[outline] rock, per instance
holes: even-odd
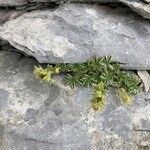
[[[150,19],[150,4],[144,3],[143,3],[139,0],[135,1],[125,0],[119,0],[122,2],[126,5],[130,7],[131,9],[139,14],[145,18]]]
[[[139,14],[145,18],[150,19],[150,0],[87,0],[89,1],[85,0],[58,0],[60,1],[56,0],[51,0],[51,2],[55,2],[60,4],[61,3],[72,3],[76,2],[77,4],[77,2],[90,3],[90,2],[92,3],[96,2],[97,3],[121,3],[125,4],[125,5],[130,7],[131,9]],[[49,2],[49,0],[30,0],[30,2]],[[145,2],[147,3],[144,3]]]
[[[112,56],[112,60],[122,63],[122,67],[129,69],[141,69],[141,70],[145,69],[150,70],[150,57],[146,57],[150,55],[150,26],[149,21],[142,18],[133,13],[129,10],[125,8],[113,8],[101,6],[94,5],[68,4],[62,6],[54,11],[47,10],[45,11],[34,11],[25,14],[17,18],[6,23],[0,27],[0,38],[7,40],[11,43],[10,44],[22,52],[34,57],[41,63],[58,63],[62,62],[66,63],[83,62],[92,57],[95,56],[99,57],[108,55]]]
[[[0,89],[0,108],[1,110],[5,108],[7,105],[8,96],[8,92],[6,90],[2,89]]]
[[[0,9],[0,25],[1,25],[8,21],[16,18],[26,12],[24,11],[20,11],[12,10]],[[7,50],[10,49],[8,50],[12,49],[12,45],[11,47],[10,45],[7,41],[3,40],[0,40],[0,48],[2,48],[2,50]]]
[[[58,4],[69,3],[104,3],[102,4],[111,3],[122,3],[128,6],[134,11],[141,15],[145,18],[150,19],[150,3],[149,5],[150,1],[148,0],[133,0],[135,1],[127,0],[87,0],[89,1],[85,0],[0,0],[0,6],[14,6],[27,5],[31,3],[32,4],[34,2],[39,3],[43,2],[44,3],[48,3],[48,2],[52,3],[53,2]],[[37,7],[39,7],[38,5]],[[25,8],[27,8],[26,6]]]
[[[6,22],[8,21],[16,18],[24,13],[25,13],[25,11],[21,11],[11,10],[1,9],[0,12],[0,25],[1,25]]]
[[[63,76],[56,76],[55,80],[63,86],[55,85],[51,85],[44,83],[42,83],[35,79],[33,75],[33,67],[38,64],[34,59],[23,57],[19,54],[12,52],[0,51],[0,103],[3,109],[0,109],[0,138],[1,136],[0,147],[1,150],[24,150],[22,149],[31,150],[68,150],[72,149],[87,150],[111,149],[118,150],[137,150],[142,146],[149,148],[149,142],[150,140],[148,131],[140,131],[145,129],[149,129],[150,117],[149,119],[150,107],[149,100],[144,100],[150,98],[150,93],[146,93],[142,92],[137,95],[132,105],[127,107],[122,106],[114,90],[111,89],[107,94],[107,104],[105,110],[102,112],[94,112],[90,109],[91,105],[90,101],[92,96],[92,89],[84,88],[78,88],[71,90],[62,87],[66,87],[62,81]]]
[[[60,1],[56,0],[51,0],[51,2],[55,2],[60,4],[63,3],[74,3],[74,2],[78,3],[82,2],[83,3],[91,3],[89,2],[94,3],[94,2],[97,3],[121,3],[125,4],[125,5],[130,7],[131,9],[139,14],[145,18],[150,19],[150,0],[144,0],[145,1],[143,2],[143,0],[134,0],[135,1],[127,0],[87,0],[89,1],[85,0],[58,0]],[[30,2],[49,2],[49,0],[30,0]],[[147,3],[143,3],[145,2]]]
[[[20,11],[12,10],[0,9],[0,25],[1,25],[8,21],[16,18],[24,13],[26,11]],[[4,49],[8,50],[9,49],[10,51],[10,47],[13,47],[11,46],[10,45],[7,41],[3,40],[0,40],[0,48],[2,48],[2,50],[6,50]]]
[[[150,74],[146,71],[137,71],[138,76],[140,77],[143,83],[145,92],[148,92],[150,88]]]
[[[119,1],[120,0],[87,0],[89,1],[85,0],[29,0],[29,2],[54,2],[59,4],[66,3],[78,3],[76,2],[81,3],[81,2],[84,3],[91,3],[89,2],[93,3],[95,2],[98,3],[115,3]]]
[[[0,6],[20,6],[29,4],[34,2],[39,3],[44,2],[42,3],[54,2],[58,4],[69,3],[82,3],[80,2],[85,3],[123,3],[128,6],[136,12],[141,15],[145,18],[146,18],[150,19],[150,9],[149,0],[138,0],[134,1],[126,0],[89,0],[91,1],[83,0],[58,0],[60,1],[56,0],[28,0],[30,1],[24,0],[0,0]],[[147,3],[143,3],[143,1],[145,2]]]
[[[149,3],[150,3],[150,0],[143,0],[144,2]]]
[[[27,1],[29,0],[0,0],[0,6],[16,6],[23,5],[27,4]]]

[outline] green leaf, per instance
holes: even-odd
[[[86,86],[89,87],[96,83],[98,81],[94,80],[96,79],[94,78],[89,75],[86,74],[82,77],[81,77],[80,81],[82,85],[82,86]]]
[[[72,88],[73,88],[77,85],[80,84],[80,81],[78,77],[76,76],[70,75],[72,74],[67,74],[66,78],[65,76],[65,81],[66,85],[68,85]]]

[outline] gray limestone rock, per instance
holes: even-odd
[[[27,1],[29,0],[0,0],[0,6],[16,6],[23,5],[27,4]]]
[[[54,2],[58,4],[69,3],[101,3],[99,4],[104,3],[104,4],[111,3],[122,3],[126,5],[127,6],[128,6],[134,11],[141,15],[145,18],[146,18],[150,19],[150,7],[149,0],[0,0],[0,6],[14,6],[27,5],[31,3],[32,4],[34,2],[39,3],[39,2],[41,3],[42,2],[46,3],[50,2]]]
[[[145,18],[150,19],[150,0],[51,0],[51,2],[55,2],[60,4],[65,2],[66,3],[72,3],[76,2],[76,3],[78,2],[79,3],[83,2],[81,3],[88,3],[92,2],[93,4],[93,2],[100,3],[121,3],[125,4],[125,5],[130,7],[131,9],[139,14]],[[30,2],[49,2],[49,0],[30,0]],[[145,2],[147,3],[144,3]]]
[[[18,49],[20,51],[36,58],[39,62],[44,63],[58,63],[62,62],[66,63],[83,62],[92,57],[95,56],[99,57],[108,55],[112,56],[112,60],[122,63],[123,68],[134,69],[150,69],[150,57],[146,57],[150,55],[150,22],[133,13],[129,9],[123,8],[111,8],[102,6],[92,5],[71,4],[67,4],[62,6],[54,11],[47,10],[43,11],[34,11],[25,14],[13,20],[9,21],[0,27],[0,36],[1,38],[9,41],[11,45]]]
[[[0,25],[1,25],[6,22],[10,20],[12,20],[23,14],[25,11],[18,11],[12,10],[0,9]]]
[[[149,75],[148,71],[137,71],[137,73],[143,83],[145,92],[148,92],[150,88],[150,73]]]
[[[56,85],[43,84],[33,77],[33,67],[38,64],[34,59],[23,57],[19,54],[12,52],[8,52],[0,51],[0,102],[1,106],[7,103],[3,109],[0,109],[0,149],[3,150],[59,150],[68,150],[72,149],[85,150],[99,150],[103,149],[112,150],[138,150],[142,147],[149,148],[150,136],[149,132],[150,128],[150,116],[149,118],[150,110],[150,93],[146,93],[142,92],[135,96],[133,103],[131,106],[126,107],[121,104],[114,90],[110,89],[107,94],[107,102],[105,110],[102,112],[93,112],[91,109],[91,105],[90,101],[92,97],[92,89],[84,88],[77,88],[73,90],[70,89],[65,86],[62,80],[62,76],[56,76],[55,79],[60,84]]]
[[[78,3],[76,2],[81,3],[81,2],[84,3],[88,3],[92,2],[95,3],[93,2],[100,3],[115,3],[120,1],[118,0],[29,0],[29,2],[55,2],[59,4],[66,3],[74,3],[74,2]]]
[[[6,22],[10,20],[12,20],[16,18],[26,12],[27,11],[20,11],[12,10],[0,9],[0,26]],[[0,47],[4,50],[8,50],[13,49],[9,47],[11,47],[9,43],[7,42],[9,41],[1,40],[0,41]]]
[[[9,93],[5,90],[4,89],[0,89],[0,108],[1,110],[5,108],[7,105],[8,95]]]
[[[150,0],[143,0],[144,2],[149,3],[150,3]]]
[[[120,0],[121,2],[128,6],[134,11],[145,18],[150,19],[150,4],[144,3],[139,0],[136,1],[132,0],[134,1],[130,0]]]

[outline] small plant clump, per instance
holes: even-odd
[[[52,83],[55,81],[51,78],[53,74],[57,74],[61,72],[66,73],[65,81],[66,85],[69,85],[72,89],[76,86],[89,87],[94,87],[93,97],[92,102],[92,106],[94,110],[101,110],[104,108],[106,99],[106,91],[108,87],[112,87],[117,88],[119,97],[121,98],[123,104],[127,105],[131,103],[133,98],[129,95],[138,93],[141,88],[139,79],[135,74],[127,72],[121,69],[120,65],[119,63],[115,63],[111,61],[111,57],[107,57],[97,58],[95,57],[91,59],[84,63],[66,64],[59,64],[54,66],[50,66],[48,65],[44,70],[40,65],[39,67],[35,67],[34,74],[41,79],[50,83]]]
[[[118,90],[118,94],[121,99],[123,104],[125,105],[129,105],[132,101],[132,99],[133,99],[131,95],[129,95],[129,94],[125,89],[121,88],[119,89]]]
[[[38,67],[35,66],[34,71],[35,72],[33,72],[36,77],[36,78],[40,78],[42,80],[47,82],[51,84],[55,82],[52,77],[52,75],[57,74],[59,74],[59,68],[55,67],[51,66],[53,65],[48,65],[47,68],[44,69],[44,68],[40,66]]]
[[[98,110],[103,110],[106,102],[106,91],[105,86],[103,82],[101,82],[96,85],[94,85],[94,89],[92,101],[91,100],[92,104],[92,108],[97,111]]]

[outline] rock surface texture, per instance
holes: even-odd
[[[27,0],[0,0],[0,6],[16,6],[23,5],[27,4]]]
[[[0,25],[1,25],[6,22],[10,20],[12,20],[23,14],[25,11],[21,11],[11,10],[0,9]]]
[[[116,3],[117,2],[118,4],[119,0],[29,0],[29,2],[55,2],[59,4],[64,3],[74,3],[74,2],[78,3],[76,2],[81,3],[88,3],[92,2],[101,3]]]
[[[95,113],[90,109],[91,105],[90,101],[92,96],[92,89],[78,88],[71,90],[63,84],[61,75],[54,78],[61,84],[59,86],[55,85],[43,84],[34,78],[33,73],[33,66],[38,64],[36,61],[30,58],[23,57],[19,54],[12,52],[8,52],[0,51],[0,138],[0,150],[79,150],[142,150],[143,147],[147,150],[150,148],[150,98],[150,93],[140,93],[136,96],[132,105],[128,107],[121,105],[118,98],[113,90],[109,90],[107,97],[107,104],[104,111]]]
[[[46,3],[53,2],[58,4],[69,3],[98,3],[102,4],[101,3],[105,4],[110,3],[122,3],[126,5],[127,6],[128,6],[134,11],[141,15],[145,18],[146,18],[150,19],[150,1],[148,0],[0,0],[0,6],[15,6],[26,5],[30,4],[34,2],[37,3],[41,2]]]
[[[150,22],[124,8],[111,8],[102,6],[92,5],[71,4],[67,4],[61,6],[54,11],[47,10],[43,11],[34,11],[25,14],[17,18],[6,23],[0,27],[0,36],[1,38],[9,41],[11,45],[18,49],[22,52],[26,53],[31,56],[35,57],[39,62],[44,63],[56,63],[63,62],[67,63],[72,62],[82,62],[93,56],[104,56],[108,55],[112,56],[114,61],[122,62],[124,68],[133,69],[150,69],[150,57],[146,57],[150,55]]]
[[[78,2],[87,2],[84,0],[0,0],[0,82],[0,150],[150,150],[150,101],[149,80],[150,77],[147,71],[137,71],[144,84],[146,92],[141,92],[134,97],[133,104],[127,107],[122,105],[114,89],[110,89],[107,94],[107,102],[105,110],[101,112],[94,112],[91,108],[91,101],[93,90],[89,88],[81,88],[77,87],[73,89],[65,85],[63,81],[64,75],[58,75],[53,78],[58,82],[52,85],[41,82],[33,76],[34,65],[39,65],[39,62],[44,63],[56,63],[83,62],[94,56],[112,56],[113,61],[120,62],[125,69],[145,70],[146,69],[150,70],[150,20],[150,5],[149,0],[89,0],[89,2],[110,3],[122,3],[131,8],[131,9],[122,6],[118,7],[99,6],[95,4],[82,4]],[[61,5],[55,10],[50,9],[56,3],[61,4],[65,2],[75,4],[65,4]],[[26,57],[23,54],[35,57],[37,59]],[[132,10],[136,12],[141,15],[136,14]],[[8,41],[12,46],[8,45]],[[48,2],[55,2],[51,4]],[[5,50],[11,50],[12,52]]]
[[[150,88],[150,73],[149,75],[148,71],[137,71],[137,73],[143,83],[145,92],[148,92]]]
[[[131,9],[139,14],[145,18],[150,19],[150,5],[148,1],[148,4],[143,2],[140,2],[140,0],[135,1],[133,0],[120,0],[120,1],[131,8]]]

